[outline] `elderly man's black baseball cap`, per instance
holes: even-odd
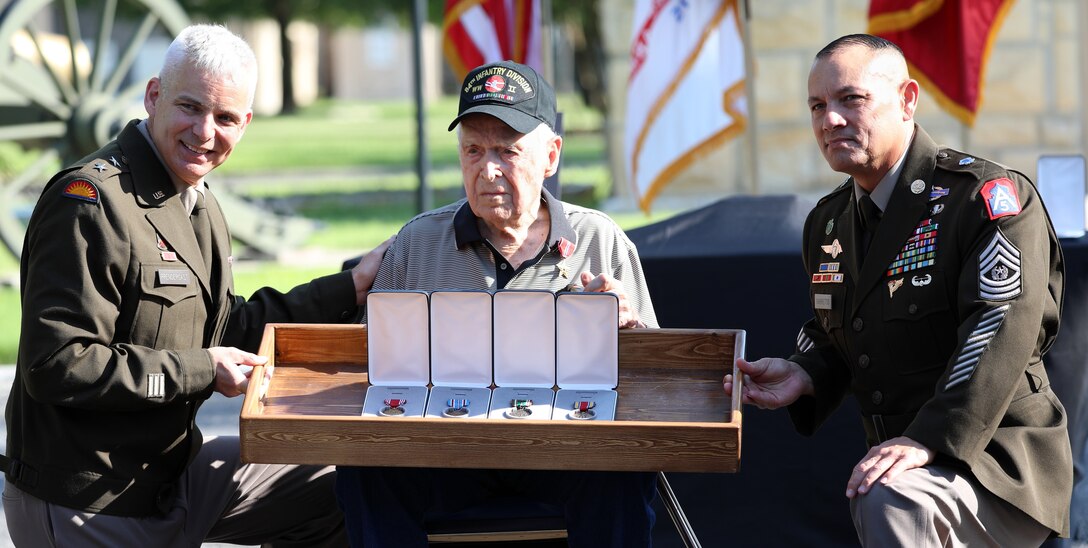
[[[552,87],[531,67],[510,61],[502,61],[477,67],[468,73],[461,88],[458,115],[447,128],[452,131],[465,116],[474,113],[489,114],[501,120],[519,133],[530,133],[542,122],[554,131],[556,115],[556,100]]]

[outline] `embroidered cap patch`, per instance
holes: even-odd
[[[1005,177],[986,182],[981,189],[981,194],[985,201],[989,216],[991,220],[1006,216],[1014,216],[1020,213],[1021,208],[1014,183]]]
[[[63,192],[63,196],[93,203],[98,203],[99,199],[97,188],[89,181],[81,179],[76,179],[67,184]]]

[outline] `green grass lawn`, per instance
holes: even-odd
[[[344,259],[357,256],[396,232],[416,212],[414,198],[417,181],[414,171],[416,143],[414,106],[408,101],[352,102],[323,100],[291,116],[259,117],[252,122],[230,160],[210,178],[227,182],[235,192],[254,198],[289,204],[294,213],[320,222],[320,228],[285,261],[241,262],[235,266],[235,283],[238,294],[247,296],[264,285],[283,290],[338,269]],[[563,197],[594,208],[611,190],[600,114],[581,105],[576,96],[559,96],[565,131],[561,180],[572,193]],[[428,177],[437,206],[454,199],[461,184],[455,134],[445,130],[457,109],[456,98],[448,97],[429,104],[426,119],[431,170]],[[18,344],[19,318],[18,291],[11,287],[0,288],[0,364],[14,363]],[[664,219],[675,212],[659,211],[648,217],[638,212],[613,215],[619,225],[628,229]],[[15,279],[19,266],[6,251],[0,249],[0,279]],[[4,143],[0,143],[0,164],[18,167],[27,162]]]

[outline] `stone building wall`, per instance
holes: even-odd
[[[701,164],[693,167],[667,189],[658,202],[668,207],[671,199],[680,207],[735,193],[825,193],[845,177],[828,169],[816,147],[806,106],[808,70],[815,52],[839,35],[866,31],[868,0],[751,0],[750,41],[754,56],[755,135],[758,146],[750,147],[744,138],[737,138]],[[1088,9],[1076,0],[1016,0],[995,40],[986,71],[982,103],[974,128],[967,128],[941,109],[924,88],[917,119],[937,141],[1015,167],[1033,177],[1040,154],[1085,152],[1085,117],[1082,99],[1085,43],[1082,35]],[[617,106],[611,114],[609,143],[618,196],[632,204],[623,169],[623,111],[632,10],[630,0],[602,0],[603,20],[610,25],[604,31],[608,49],[611,104]],[[757,182],[752,183],[746,161],[756,157]]]

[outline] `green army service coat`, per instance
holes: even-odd
[[[937,462],[954,466],[974,476],[984,488],[1017,507],[1056,533],[1068,534],[1072,463],[1064,409],[1051,390],[1042,357],[1056,337],[1062,303],[1064,266],[1060,246],[1037,190],[1025,176],[988,161],[936,145],[918,126],[895,188],[867,253],[860,253],[862,243],[852,179],[818,202],[805,222],[803,260],[810,279],[810,297],[815,316],[799,333],[797,353],[790,358],[808,372],[815,384],[815,397],[803,397],[788,408],[797,431],[810,435],[850,392],[857,399],[870,446],[905,435],[937,453]]]
[[[162,163],[133,121],[126,126],[115,141],[53,177],[43,192],[29,222],[21,265],[22,319],[17,371],[6,413],[8,430],[7,455],[17,463],[7,470],[7,480],[42,500],[87,511],[126,516],[152,515],[170,508],[176,482],[203,442],[194,420],[200,406],[213,392],[215,368],[206,347],[233,346],[256,352],[265,322],[337,322],[351,319],[357,313],[355,287],[348,271],[324,277],[285,293],[263,288],[248,300],[235,296],[231,274],[231,238],[224,216],[210,189],[205,194],[215,245],[213,264],[205,266],[187,213]]]

